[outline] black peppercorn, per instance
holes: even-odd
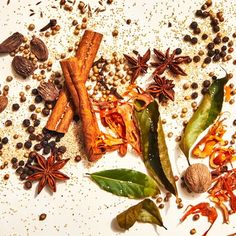
[[[204,60],[204,62],[205,64],[209,64],[211,61],[211,57],[206,57]]]
[[[38,90],[36,89],[32,89],[32,95],[38,95]]]
[[[236,126],[236,120],[234,120],[233,123],[234,126]]]
[[[200,34],[201,33],[201,29],[199,28],[197,28],[193,30],[193,33],[196,34]]]
[[[34,122],[34,127],[38,127],[40,124],[40,120],[36,119]]]
[[[30,134],[29,136],[29,140],[33,141],[37,139],[35,138],[38,137],[34,134]]]
[[[209,87],[211,83],[210,80],[204,80],[203,83],[203,87]]]
[[[204,95],[208,92],[208,88],[203,88],[201,91],[202,95]]]
[[[30,117],[32,120],[36,120],[37,118],[37,114],[33,113],[32,113]]]
[[[35,98],[35,103],[38,103],[42,102],[43,99],[42,98],[40,95],[37,95]]]
[[[220,27],[218,25],[213,27],[213,32],[217,33],[218,32],[220,31]]]
[[[29,127],[30,123],[30,120],[29,119],[25,119],[24,121],[23,119],[23,126],[25,127]]]
[[[2,144],[4,144],[4,145],[8,143],[8,138],[6,137],[5,136],[2,140]]]
[[[58,152],[62,153],[63,155],[66,151],[66,147],[65,146],[61,146],[58,148]]]
[[[205,40],[208,38],[208,35],[204,33],[202,36],[202,39]]]
[[[12,165],[13,164],[18,162],[18,159],[15,157],[14,156],[11,160]]]
[[[205,18],[207,18],[209,16],[209,12],[205,11],[202,12],[202,17]]]
[[[24,145],[24,146],[26,149],[30,149],[32,146],[32,142],[29,140],[25,142]]]
[[[191,40],[192,45],[193,44],[196,44],[198,41],[199,40],[195,37],[194,36]]]
[[[209,50],[212,50],[215,46],[216,45],[212,42],[208,44],[207,47]]]
[[[198,93],[196,92],[195,92],[191,94],[191,98],[194,99],[196,99],[198,97]]]
[[[3,147],[2,143],[1,142],[0,145],[0,151]]]
[[[30,133],[30,134],[35,132],[35,128],[33,126],[29,126],[27,129],[27,132]]]
[[[20,175],[23,173],[23,167],[21,165],[20,167],[16,169],[16,173]]]
[[[42,149],[42,145],[40,144],[35,144],[34,147],[35,151],[40,151]]]
[[[16,148],[19,149],[21,149],[23,147],[23,143],[20,142],[16,144]]]
[[[24,161],[22,160],[20,160],[18,164],[20,165],[18,166],[24,166]]]
[[[196,63],[200,61],[201,57],[200,59],[200,56],[196,55],[198,56],[195,56],[193,57],[193,61]]]
[[[50,110],[47,108],[43,108],[42,113],[44,116],[48,116],[50,114]]]
[[[227,42],[229,41],[229,37],[225,36],[222,38],[222,42],[226,43]]]
[[[5,126],[8,127],[12,125],[12,121],[11,120],[7,120],[5,123]]]
[[[226,51],[227,49],[227,45],[226,47],[225,45],[221,47],[222,52],[223,51]]]
[[[191,41],[191,37],[189,35],[185,35],[183,39],[185,39],[183,40],[187,42]]]
[[[215,54],[219,54],[220,52],[220,50],[218,49],[216,49],[214,50]]]
[[[32,182],[30,181],[26,181],[24,184],[25,189],[31,189],[32,185]]]
[[[18,111],[20,107],[19,104],[16,103],[12,105],[12,110],[14,111]]]
[[[226,52],[225,51],[221,51],[219,55],[221,56],[219,57],[223,57],[222,58],[226,56]]]
[[[32,103],[29,107],[29,109],[32,113],[36,108],[37,107],[33,104]]]
[[[213,81],[218,79],[217,78],[216,76],[212,76],[212,79]]]
[[[218,19],[214,18],[212,18],[211,21],[211,25],[213,26],[217,26],[219,23]]]
[[[77,155],[74,160],[76,161],[74,162],[80,162],[81,160],[81,156],[79,155]]]
[[[178,55],[182,53],[182,49],[181,48],[177,48],[175,51],[176,55]]]
[[[217,36],[217,37],[214,38],[213,42],[216,44],[220,44],[221,42],[221,38]]]
[[[22,173],[20,176],[20,180],[25,180],[27,176],[27,174],[26,173]]]
[[[201,10],[197,10],[195,13],[196,16],[198,17],[202,17],[202,11]]]
[[[48,154],[50,153],[51,149],[49,145],[47,147],[46,145],[43,149],[43,154],[47,155]]]
[[[194,81],[191,85],[192,90],[193,89],[197,89],[198,88],[198,84],[195,82]]]
[[[213,58],[214,63],[215,62],[218,62],[219,61],[221,57],[220,58],[220,54],[216,54]]]
[[[215,51],[211,50],[208,50],[207,54],[210,58],[211,57],[215,55]]]
[[[48,141],[52,138],[52,135],[49,133],[47,133],[44,135],[44,139]]]
[[[190,26],[191,29],[196,29],[198,27],[198,23],[194,21],[194,22],[191,23]]]

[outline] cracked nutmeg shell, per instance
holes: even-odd
[[[199,163],[195,164],[193,164],[186,169],[184,176],[184,180],[188,188],[192,191],[196,193],[201,193],[205,192],[210,188],[212,181],[211,173],[206,165]]]
[[[23,35],[18,32],[15,32],[14,34],[9,37],[0,44],[0,53],[10,53],[14,51],[23,43],[24,37]]]
[[[32,75],[35,69],[35,67],[33,63],[28,59],[22,56],[15,56],[13,59],[12,64],[13,68],[17,74],[18,74],[24,78],[28,77],[28,76]]]
[[[36,37],[33,37],[33,38],[30,43],[30,47],[31,51],[36,57],[39,61],[46,61],[48,58],[48,53],[49,55],[47,47],[44,42],[40,39]]]
[[[42,81],[37,89],[39,94],[44,100],[48,102],[52,102],[56,100],[57,99],[59,95],[59,91],[56,87],[52,82],[46,82]]]
[[[8,104],[8,98],[5,96],[0,96],[0,113],[4,111]]]

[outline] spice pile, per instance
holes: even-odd
[[[173,172],[166,139],[173,137],[173,131],[166,134],[163,125],[166,121],[161,119],[162,108],[166,109],[170,103],[174,103],[176,96],[182,95],[175,92],[175,88],[181,79],[186,78],[195,64],[201,62],[202,69],[211,63],[225,63],[232,59],[234,33],[231,37],[222,30],[224,19],[222,11],[214,13],[212,9],[212,1],[207,0],[195,16],[199,22],[193,21],[189,26],[193,37],[186,33],[182,40],[195,46],[200,44],[205,47],[191,57],[185,54],[181,48],[167,48],[164,52],[155,46],[149,45],[143,55],[136,50],[122,54],[115,52],[110,56],[98,51],[104,35],[86,28],[94,15],[102,14],[113,1],[99,1],[97,9],[83,2],[61,0],[58,6],[51,7],[67,14],[78,10],[82,22],[76,19],[71,20],[72,37],[81,36],[65,52],[53,57],[51,48],[47,46],[47,39],[61,34],[61,27],[56,19],[50,19],[48,23],[37,31],[38,36],[35,35],[35,24],[29,24],[27,37],[17,31],[0,43],[0,53],[5,56],[9,54],[12,58],[12,66],[14,73],[6,78],[6,84],[15,79],[23,82],[33,78],[38,84],[33,88],[28,84],[20,94],[20,103],[12,103],[11,112],[15,113],[23,109],[28,97],[26,93],[30,91],[33,101],[28,107],[25,119],[22,122],[22,129],[27,135],[27,140],[22,141],[21,136],[17,133],[13,136],[16,152],[11,159],[11,165],[15,172],[24,183],[24,189],[31,189],[33,182],[38,182],[37,195],[46,187],[52,192],[56,192],[56,183],[62,181],[70,181],[70,177],[60,170],[71,161],[62,157],[65,152],[70,152],[70,148],[60,144],[72,125],[81,127],[82,141],[85,160],[96,164],[106,153],[117,151],[122,158],[131,150],[138,156],[145,166],[147,174],[134,170],[122,168],[103,170],[88,174],[89,178],[104,190],[118,196],[141,200],[139,203],[118,214],[116,219],[120,228],[127,230],[137,222],[156,224],[166,229],[159,210],[165,207],[174,194],[178,210],[182,209],[184,205],[178,191],[176,182],[180,179]],[[235,142],[235,133],[230,141],[222,139],[227,130],[221,113],[224,102],[231,104],[235,103],[232,97],[236,94],[233,83],[226,85],[234,76],[227,72],[224,78],[217,78],[213,72],[209,73],[212,80],[203,80],[201,92],[203,97],[201,102],[193,101],[191,105],[194,112],[191,118],[183,122],[183,134],[176,139],[189,164],[182,178],[184,187],[196,193],[207,192],[211,201],[221,208],[224,216],[224,223],[229,223],[229,215],[236,212],[236,195],[234,194],[236,177],[232,163],[236,158],[236,150],[232,146]],[[216,208],[206,201],[189,208],[180,220],[182,223],[190,214],[194,214],[193,220],[199,220],[200,214],[207,217],[211,225],[204,235],[208,233],[218,216]],[[194,90],[190,96],[185,96],[184,100],[194,100],[198,98],[199,83],[196,81],[183,83],[183,91]],[[0,114],[4,113],[9,105],[9,85],[4,85],[0,97]],[[9,142],[9,137],[0,137],[0,156],[3,156]],[[200,163],[191,165],[192,157],[199,158],[209,157],[209,167]],[[204,27],[210,25],[212,32],[202,32],[201,23],[204,18]],[[8,119],[4,122],[5,128],[13,126],[12,120]],[[180,117],[184,118],[189,110],[183,106]],[[119,32],[115,28],[110,35],[114,38],[119,37]],[[196,144],[197,139],[209,127],[208,133]],[[57,63],[61,65],[61,70],[54,71],[52,66]],[[74,156],[74,162],[81,162],[81,154]],[[46,220],[47,215],[44,213],[39,216],[40,221]],[[25,150],[25,155],[19,156],[16,151]],[[1,170],[9,167],[6,161],[1,166]],[[4,180],[8,180],[10,175],[5,173]],[[171,118],[176,119],[178,114],[173,114]],[[196,230],[192,229],[189,234],[195,234]],[[31,9],[31,17],[36,13]],[[127,20],[126,24],[130,24],[132,20]],[[165,194],[164,200],[161,194]]]

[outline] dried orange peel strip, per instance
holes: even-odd
[[[215,124],[211,127],[207,134],[201,139],[197,145],[193,148],[192,153],[194,157],[200,158],[204,158],[210,155],[216,145],[216,144],[225,145],[226,142],[222,138],[226,131],[225,127],[223,124],[223,122],[225,119],[220,120],[218,119]],[[203,145],[203,149],[202,147]]]

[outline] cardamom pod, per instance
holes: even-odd
[[[14,51],[23,43],[24,37],[23,35],[18,32],[15,32],[14,34],[9,37],[0,44],[0,53],[10,53]]]
[[[8,104],[8,98],[5,96],[0,96],[0,113],[4,111]]]
[[[13,59],[12,64],[13,68],[17,74],[18,74],[24,78],[28,77],[28,76],[32,75],[35,69],[35,67],[33,63],[28,59],[22,56],[15,56]]]
[[[36,57],[39,61],[46,61],[48,58],[48,50],[44,42],[40,39],[36,37],[33,37],[33,38],[30,43],[30,47],[31,51]]]

